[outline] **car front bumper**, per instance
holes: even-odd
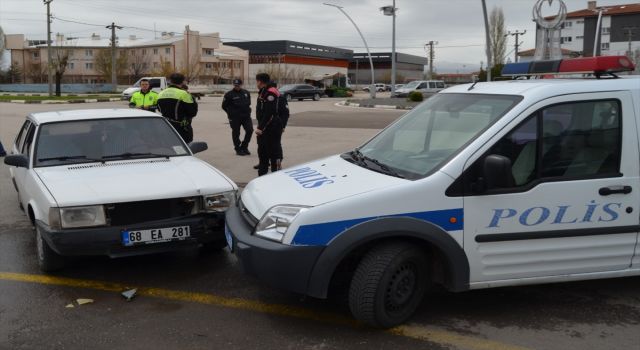
[[[73,229],[53,230],[48,226],[40,221],[36,222],[45,240],[54,251],[63,256],[81,256],[106,255],[113,258],[119,257],[150,254],[197,247],[203,244],[224,241],[224,213],[218,214],[200,214],[191,216],[143,223],[125,226],[111,226]],[[191,236],[183,240],[127,246],[122,244],[121,233],[125,230],[141,230],[172,227],[178,226],[190,226]]]
[[[232,250],[238,258],[244,272],[257,277],[275,287],[302,294],[307,294],[308,282],[314,266],[318,258],[324,249],[324,246],[291,246],[267,240],[253,235],[254,228],[244,217],[239,207],[233,206],[226,212],[226,234],[231,242]]]

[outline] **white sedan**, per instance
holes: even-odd
[[[187,145],[164,118],[154,113],[131,109],[95,109],[30,114],[26,119],[13,145],[11,154],[3,160],[9,166],[13,182],[18,193],[19,203],[35,227],[38,263],[43,271],[57,270],[64,266],[66,256],[99,255],[117,257],[153,253],[199,246],[224,247],[224,213],[236,199],[237,185],[217,169],[192,155],[207,149],[206,143],[196,142]]]

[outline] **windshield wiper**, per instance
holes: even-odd
[[[110,159],[121,158],[127,159],[137,157],[152,157],[165,158],[169,159],[171,155],[162,154],[150,153],[148,152],[144,153],[126,152],[121,154],[104,156],[103,155],[102,160]]]
[[[378,160],[367,156],[362,153],[357,147],[351,154],[353,159],[357,161],[364,167],[370,169],[366,164],[367,161],[372,163],[379,167],[382,170],[389,175],[394,176],[400,178],[405,178],[400,174]]]
[[[103,162],[103,160],[101,159],[90,158],[84,155],[79,155],[77,156],[60,156],[56,157],[40,158],[39,157],[38,162],[50,161],[55,160],[59,161],[76,160],[88,160],[98,162]]]

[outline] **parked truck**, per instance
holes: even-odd
[[[149,81],[152,90],[159,93],[161,91],[167,88],[169,84],[166,77],[143,77],[133,84],[133,86],[128,88],[123,91],[122,95],[122,99],[128,101],[134,93],[140,90],[140,82],[145,79]],[[210,90],[206,85],[189,85],[189,91],[195,98],[199,99],[203,96]]]

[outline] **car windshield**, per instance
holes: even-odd
[[[343,155],[345,159],[374,170],[409,179],[417,179],[427,176],[440,165],[474,139],[477,135],[510,110],[523,98],[519,96],[472,94],[440,94],[432,97],[380,133],[363,146],[353,152]]]
[[[36,143],[35,166],[41,167],[92,162],[98,161],[102,162],[125,159],[182,156],[190,154],[183,142],[176,133],[164,119],[156,117],[142,117],[138,118],[125,118],[75,121],[48,123],[40,126]]]
[[[405,88],[413,88],[417,87],[420,83],[420,81],[415,81],[411,82],[403,86]]]

